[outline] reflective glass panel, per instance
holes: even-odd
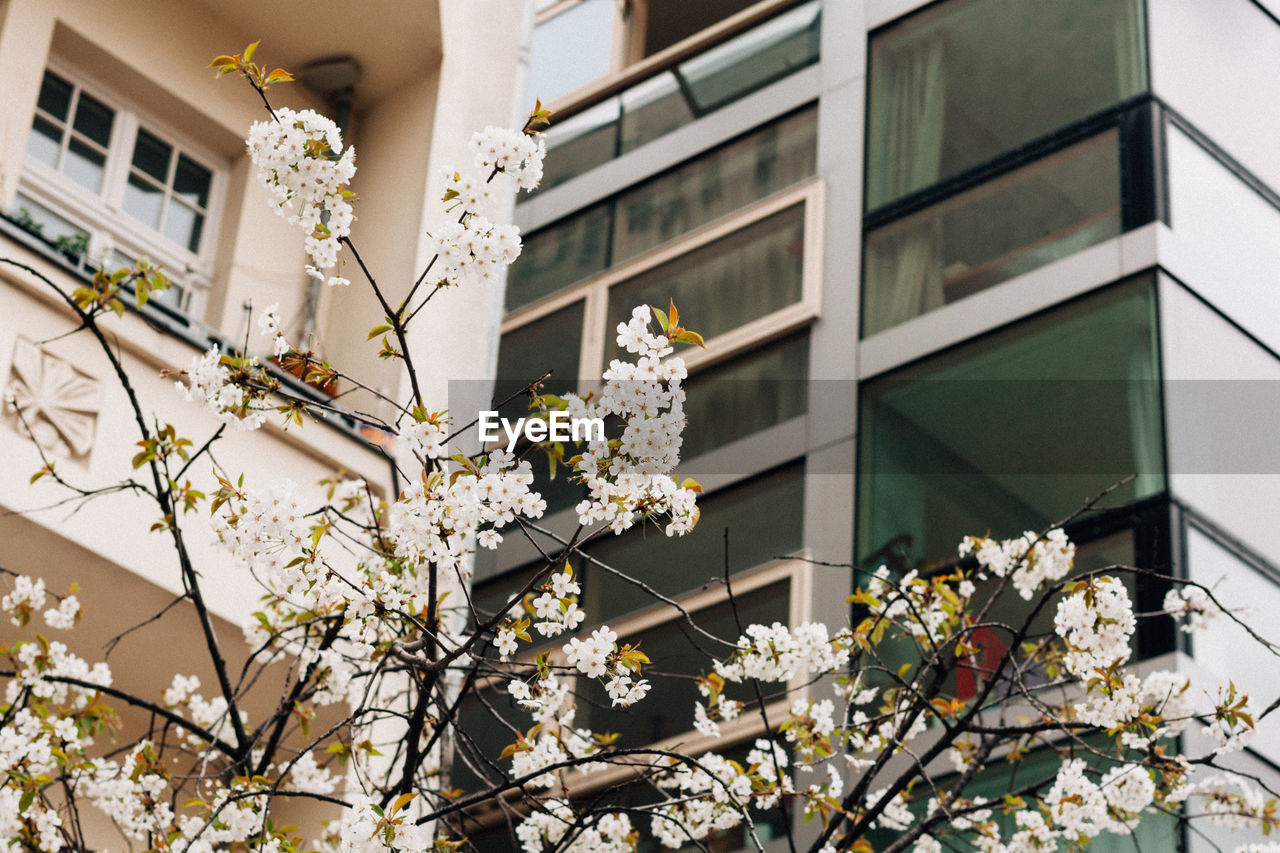
[[[618,196],[611,263],[620,262],[811,176],[816,168],[816,109],[807,109],[781,119],[658,176]]]
[[[730,572],[742,571],[796,551],[801,547],[803,515],[803,464],[793,463],[708,495],[698,501],[702,515],[697,528],[682,537],[666,537],[660,528],[638,526],[620,536],[603,538],[587,549],[591,556],[642,581],[666,596],[677,596],[723,578],[725,563],[725,536],[728,529],[728,556]],[[583,608],[593,620],[608,621],[657,603],[649,593],[598,567],[588,564],[583,589]],[[760,524],[762,518],[769,518],[769,524]]]
[[[621,138],[621,150],[625,153],[692,121],[695,116],[680,87],[680,83],[673,72],[664,72],[624,91],[621,96],[622,109]]]
[[[635,305],[648,304],[665,308],[673,299],[685,324],[698,330],[707,340],[799,301],[802,293],[804,233],[804,205],[798,205],[772,215],[610,288],[608,331],[629,316]]]
[[[821,7],[816,1],[799,6],[681,64],[677,69],[698,114],[709,111],[741,97],[816,61],[819,54],[820,19]]]
[[[96,194],[101,191],[105,160],[104,154],[75,138],[71,138],[62,165],[62,172],[77,183]]]
[[[554,121],[546,133],[548,155],[544,161],[544,171],[539,191],[551,188],[595,166],[608,161],[616,155],[620,99],[614,97],[560,122]]]
[[[65,121],[68,113],[73,88],[71,84],[51,72],[45,71],[37,105],[39,109],[60,120]]]
[[[1142,8],[1139,0],[1082,0],[1054,3],[1031,0],[951,0],[910,16],[878,33],[871,41],[868,118],[867,205],[871,210],[1147,90]]]
[[[174,193],[190,204],[202,208],[207,206],[211,177],[210,171],[201,166],[185,155],[180,154],[176,168],[174,180]]]
[[[868,233],[866,238],[863,325],[867,336],[1121,234],[1119,139],[1114,129]]]
[[[163,184],[167,183],[169,162],[172,154],[172,147],[145,130],[139,128],[133,154],[132,161],[133,167]]]
[[[163,191],[144,179],[131,174],[126,185],[123,200],[123,208],[127,213],[152,228],[158,228],[160,224],[160,217],[163,201]]]
[[[857,547],[858,560],[874,560],[891,551],[913,566],[953,558],[962,536],[989,531],[1001,539],[1044,527],[1075,512],[1091,497],[1127,477],[1134,477],[1107,497],[1110,507],[1163,491],[1164,473],[1153,281],[1142,275],[861,385]]]
[[[175,199],[170,202],[166,216],[164,232],[168,238],[194,252],[198,252],[204,221],[204,215],[188,207]]]
[[[510,267],[505,298],[507,310],[513,310],[559,290],[607,267],[608,260],[611,208],[607,203],[591,207],[541,229],[525,238],[520,258]]]
[[[74,129],[92,141],[105,148],[110,144],[110,136],[114,118],[114,111],[91,96],[82,91],[78,100],[74,125]]]
[[[685,410],[688,423],[683,434],[682,458],[693,459],[701,454],[805,413],[808,405],[808,384],[806,380],[809,348],[807,335],[799,335],[754,350],[745,355],[696,374],[684,382],[687,394]]]
[[[53,123],[37,115],[33,123],[32,129],[28,136],[27,152],[35,158],[51,167],[56,168],[62,139],[63,130]]]
[[[580,301],[504,334],[501,339],[494,399],[501,400],[549,371],[553,374],[544,383],[546,392],[555,393],[577,390],[584,303]],[[527,409],[527,400],[516,399],[504,409],[504,414],[510,411],[521,417]]]

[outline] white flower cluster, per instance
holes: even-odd
[[[441,417],[429,417],[421,421],[415,420],[399,428],[398,438],[403,440],[411,453],[420,455],[425,459],[439,459],[447,455],[448,420]]]
[[[475,163],[482,169],[502,172],[512,177],[520,188],[530,190],[537,187],[541,180],[546,149],[545,139],[541,135],[528,134],[508,128],[487,126],[483,131],[472,135],[469,146],[475,156]]]
[[[168,781],[161,768],[157,768],[148,758],[154,747],[146,740],[138,743],[122,763],[108,760],[98,762],[93,775],[85,780],[85,791],[97,807],[108,816],[126,837],[138,841],[146,840],[149,834],[166,835],[175,817],[167,795]]]
[[[295,349],[290,343],[282,330],[281,323],[278,313],[278,303],[273,303],[265,309],[258,321],[260,333],[266,337],[271,337],[273,341],[273,355],[277,357],[282,356]]]
[[[578,823],[571,806],[562,799],[550,799],[541,804],[546,811],[535,812],[521,822],[515,831],[525,853],[539,853],[547,849],[568,853],[631,853],[634,848],[631,838],[633,828],[628,816],[620,813],[608,813],[597,816],[580,831],[567,846],[561,844],[565,834]]]
[[[21,626],[27,624],[32,613],[40,610],[46,604],[48,597],[43,578],[18,575],[14,578],[14,587],[0,599],[0,609],[9,614],[10,620],[14,625]],[[45,609],[43,615],[44,620],[49,627],[59,630],[68,630],[74,627],[81,613],[81,607],[77,596],[72,593],[63,597],[56,607]]]
[[[52,679],[67,678],[106,687],[112,684],[112,674],[106,662],[98,662],[91,666],[82,658],[70,652],[66,645],[57,641],[45,643],[26,641],[9,648],[9,653],[17,665],[16,671],[6,686],[6,703],[14,704],[24,687],[34,697],[45,700],[54,705],[80,707],[88,703],[93,696],[94,689],[70,685]]]
[[[503,269],[519,256],[522,247],[518,227],[507,224],[496,224],[480,215],[467,215],[463,222],[450,222],[440,225],[432,235],[432,250],[436,257],[425,283],[434,286],[485,284],[496,281]]]
[[[1052,529],[1042,537],[1028,530],[1019,538],[1001,541],[985,537],[966,537],[958,547],[960,557],[974,556],[983,568],[999,578],[1012,574],[1012,583],[1023,599],[1030,600],[1035,591],[1043,584],[1062,579],[1072,567],[1076,550],[1062,529]]]
[[[221,361],[220,347],[216,344],[203,355],[193,358],[191,366],[186,372],[186,382],[176,381],[175,388],[187,402],[201,402],[205,409],[224,423],[243,431],[256,430],[265,423],[266,417],[263,409],[247,398],[244,389],[232,382],[231,372]],[[250,359],[250,365],[257,365],[256,359]]]
[[[695,491],[680,487],[670,474],[678,463],[685,419],[683,405],[686,396],[681,384],[687,374],[682,358],[662,359],[672,351],[667,337],[649,333],[651,314],[647,305],[635,308],[630,321],[618,325],[618,344],[640,355],[636,363],[613,360],[604,374],[606,383],[598,397],[588,401],[566,394],[570,417],[607,419],[614,415],[626,421],[620,441],[591,441],[574,466],[590,495],[575,508],[582,524],[605,522],[618,534],[630,528],[639,517],[667,516],[666,535],[686,534],[698,520]]]
[[[313,263],[306,268],[310,275],[331,285],[350,284],[344,277],[326,275],[337,264],[341,238],[349,234],[354,215],[347,186],[355,174],[354,148],[343,149],[340,131],[331,120],[311,110],[297,112],[284,108],[275,110],[277,121],[253,123],[247,141],[247,147],[260,179],[271,195],[269,204],[291,224],[296,224],[308,235],[304,246]]]
[[[497,450],[489,454],[483,465],[454,478],[434,474],[411,485],[400,500],[391,505],[387,534],[398,556],[420,563],[434,563],[449,573],[462,570],[461,558],[476,546],[495,547],[502,540],[498,530],[515,520],[517,514],[534,520],[545,512],[546,504],[539,494],[528,489],[534,478],[529,461],[518,461],[507,451]]]
[[[494,223],[489,217],[500,200],[490,181],[499,172],[508,174],[520,188],[533,189],[541,179],[545,144],[540,135],[530,135],[509,129],[489,127],[475,134],[470,143],[475,165],[486,173],[483,178],[467,172],[449,169],[444,174],[444,203],[461,207],[462,213],[456,220],[441,225],[431,234],[434,257],[424,281],[434,287],[494,282],[519,255],[522,247],[518,228],[513,225]]]
[[[555,637],[567,631],[575,631],[585,619],[585,613],[577,607],[577,597],[581,592],[580,586],[573,578],[572,572],[566,564],[565,571],[551,574],[547,588],[531,601],[536,621],[533,627],[544,637]]]
[[[1222,614],[1221,608],[1215,603],[1206,590],[1198,586],[1187,585],[1180,587],[1174,587],[1166,593],[1163,603],[1163,610],[1181,623],[1181,629],[1188,633],[1206,628]]]
[[[868,608],[871,613],[890,621],[908,634],[916,638],[926,638],[935,643],[944,639],[955,620],[959,608],[950,593],[957,593],[962,600],[970,597],[974,589],[973,582],[966,580],[959,583],[954,590],[939,581],[920,578],[917,570],[911,570],[896,583],[892,582],[890,570],[882,564],[868,580],[867,591],[875,600]]]
[[[1245,830],[1259,827],[1268,809],[1266,797],[1261,790],[1243,778],[1236,776],[1215,775],[1196,785],[1196,792],[1202,800],[1204,810],[1210,817],[1210,823],[1231,830]]]
[[[397,820],[393,820],[380,809],[376,799],[369,797],[359,799],[355,806],[344,811],[338,829],[341,853],[426,853],[437,849],[431,828],[405,819],[403,813],[396,815]]]
[[[713,665],[716,673],[727,681],[740,683],[748,679],[756,679],[765,682],[787,682],[798,674],[822,674],[844,669],[849,659],[849,634],[843,630],[832,639],[823,623],[805,622],[793,629],[776,622],[768,626],[760,624],[749,625],[737,642],[739,649],[724,661],[715,661]]]
[[[1103,576],[1090,581],[1059,603],[1055,619],[1055,631],[1066,640],[1068,650],[1063,663],[1076,678],[1088,679],[1098,670],[1106,670],[1114,664],[1127,662],[1131,653],[1130,642],[1136,623],[1127,589],[1119,579]]]
[[[1257,712],[1248,695],[1238,695],[1234,684],[1232,683],[1225,688],[1220,687],[1213,717],[1207,728],[1207,735],[1218,744],[1217,753],[1225,753],[1239,751],[1254,737]]]
[[[788,766],[787,754],[782,747],[766,739],[758,739],[742,763],[731,761],[715,753],[705,754],[698,759],[699,767],[680,762],[658,785],[672,790],[672,802],[654,811],[652,819],[652,833],[664,846],[677,849],[743,823],[746,807],[765,809],[775,806],[780,796],[794,792],[793,782],[785,771]]]

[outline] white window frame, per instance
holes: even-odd
[[[818,315],[821,303],[824,184],[820,178],[811,178],[740,209],[508,314],[503,320],[500,331],[504,335],[583,299],[583,325],[580,340],[579,385],[584,391],[598,386],[614,337],[607,328],[609,288],[791,207],[804,205],[804,244],[800,300],[706,341],[706,348],[681,352],[691,374],[810,324]],[[695,330],[698,318],[690,318]]]
[[[89,77],[73,67],[51,56],[45,68],[115,111],[100,191],[97,195],[28,153],[24,144],[24,160],[18,192],[90,234],[90,256],[97,254],[109,242],[126,255],[149,258],[152,262],[163,265],[166,275],[185,290],[181,309],[198,318],[204,314],[212,278],[228,177],[226,160],[179,131],[133,101],[114,92],[103,92]],[[199,251],[194,253],[133,217],[123,209],[124,190],[129,177],[135,140],[141,127],[212,173]],[[33,113],[26,123],[30,134],[37,113]],[[74,116],[67,117],[68,132]]]

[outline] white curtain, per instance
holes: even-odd
[[[1132,348],[1128,368],[1128,401],[1130,430],[1135,471],[1134,497],[1149,496],[1162,490],[1162,428],[1156,371],[1150,329],[1143,327]]]
[[[934,183],[940,175],[944,113],[944,39],[940,33],[930,33],[896,48],[881,63],[887,78],[880,100],[879,131],[871,146],[869,199],[872,207]],[[942,264],[940,227],[938,221],[926,221],[893,234],[871,238],[867,246],[867,332],[887,328],[942,304],[941,274]]]
[[[1125,99],[1146,89],[1145,56],[1143,25],[1143,14],[1138,0],[1125,0],[1117,4],[1114,31],[1115,61],[1118,99]]]
[[[872,334],[943,305],[940,222],[934,220],[924,222],[892,235],[873,234],[867,243],[866,275],[867,297],[865,308],[868,316],[865,325],[866,333]]]

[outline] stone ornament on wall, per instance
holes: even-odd
[[[5,419],[18,433],[35,441],[46,454],[65,459],[84,459],[92,449],[101,402],[101,382],[78,369],[69,361],[46,351],[34,342],[20,336],[16,340],[9,376],[5,386]]]

